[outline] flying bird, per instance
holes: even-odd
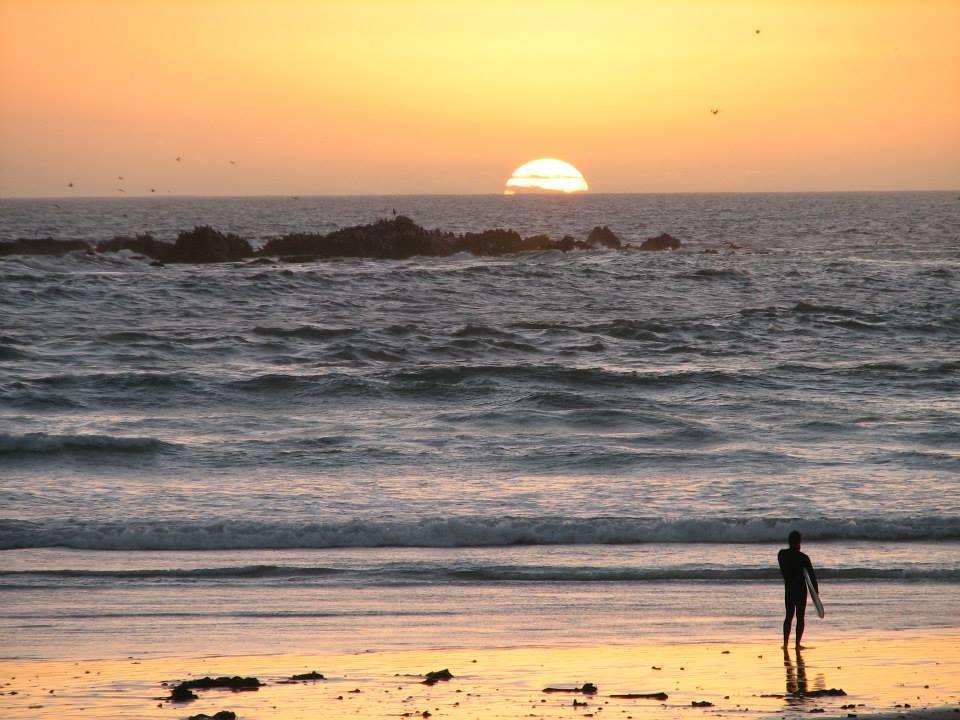
[[[758,28],[756,29],[755,30],[755,34],[760,34],[761,30]]]
[[[713,115],[717,115],[720,111],[719,109],[711,109],[710,111]]]
[[[123,181],[125,178],[122,176],[118,176],[117,180]]]
[[[69,182],[68,185],[68,187],[72,188],[74,187],[74,183],[73,182]]]
[[[229,160],[229,164],[234,165],[236,165],[236,162],[233,160]]]
[[[181,156],[177,156],[175,160],[177,162],[181,162]]]
[[[155,188],[150,188],[150,192],[153,193],[157,192],[156,191]]]

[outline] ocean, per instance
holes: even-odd
[[[821,580],[827,619],[808,621],[808,636],[853,636],[866,630],[894,633],[960,628],[960,200],[954,193],[193,198],[0,200],[0,242],[39,237],[98,240],[145,231],[165,240],[200,223],[243,235],[256,245],[288,232],[321,232],[403,213],[424,227],[463,232],[499,227],[583,239],[594,225],[607,225],[627,243],[667,232],[684,242],[675,252],[587,251],[388,260],[346,259],[293,264],[152,265],[130,253],[0,257],[0,629],[2,658],[124,657],[139,654],[259,652],[277,646],[304,651],[634,642],[650,637],[697,641],[768,637],[779,645],[783,594],[775,557],[790,530],[799,529]]]

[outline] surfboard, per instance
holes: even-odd
[[[824,607],[818,593],[813,584],[806,568],[803,569],[803,574],[808,592],[813,601],[819,618],[824,618],[825,614]]]

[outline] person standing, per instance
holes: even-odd
[[[779,550],[778,561],[785,587],[785,618],[783,624],[783,647],[787,648],[794,617],[796,617],[796,648],[800,650],[805,624],[805,613],[807,597],[807,588],[803,573],[806,568],[815,590],[819,593],[818,582],[809,557],[800,550],[802,539],[800,531],[793,530],[788,537],[789,547]]]

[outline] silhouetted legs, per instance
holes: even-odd
[[[783,629],[784,649],[788,646],[792,623],[795,615],[796,617],[796,646],[800,648],[805,625],[804,619],[807,596],[805,592],[799,595],[795,595],[788,593],[785,596],[785,619],[783,625]]]

